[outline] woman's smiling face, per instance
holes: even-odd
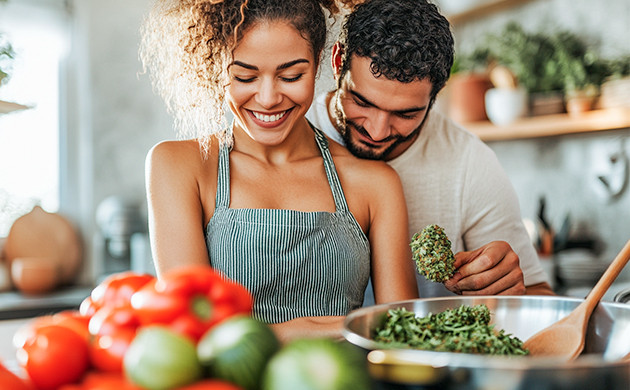
[[[253,140],[266,145],[277,145],[284,141],[299,119],[305,115],[313,100],[317,65],[310,43],[290,24],[280,21],[256,23],[246,32],[233,53],[233,62],[230,67],[230,82],[227,92],[227,98],[230,109],[235,117],[235,126],[242,128]]]

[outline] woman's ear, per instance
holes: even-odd
[[[341,71],[343,49],[340,43],[337,41],[333,46],[331,56],[332,68],[335,79],[336,77],[337,79]]]

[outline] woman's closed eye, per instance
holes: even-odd
[[[284,76],[280,77],[280,79],[286,82],[295,82],[301,79],[303,75],[303,73],[301,73],[294,76]]]
[[[238,76],[234,75],[233,77],[236,81],[244,83],[249,83],[253,82],[256,78],[255,76],[245,76],[247,77]]]

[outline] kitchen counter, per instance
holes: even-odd
[[[77,309],[82,301],[90,294],[92,287],[73,286],[58,290],[42,295],[28,295],[15,291],[4,292],[0,293],[0,320],[25,318],[47,314],[69,309]]]

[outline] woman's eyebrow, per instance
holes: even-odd
[[[278,65],[280,66],[277,66],[276,70],[281,70],[289,68],[297,64],[302,63],[308,63],[310,62],[306,59],[302,58],[294,60]],[[254,70],[260,70],[257,66],[250,64],[245,63],[241,61],[235,60],[233,64],[247,69]]]

